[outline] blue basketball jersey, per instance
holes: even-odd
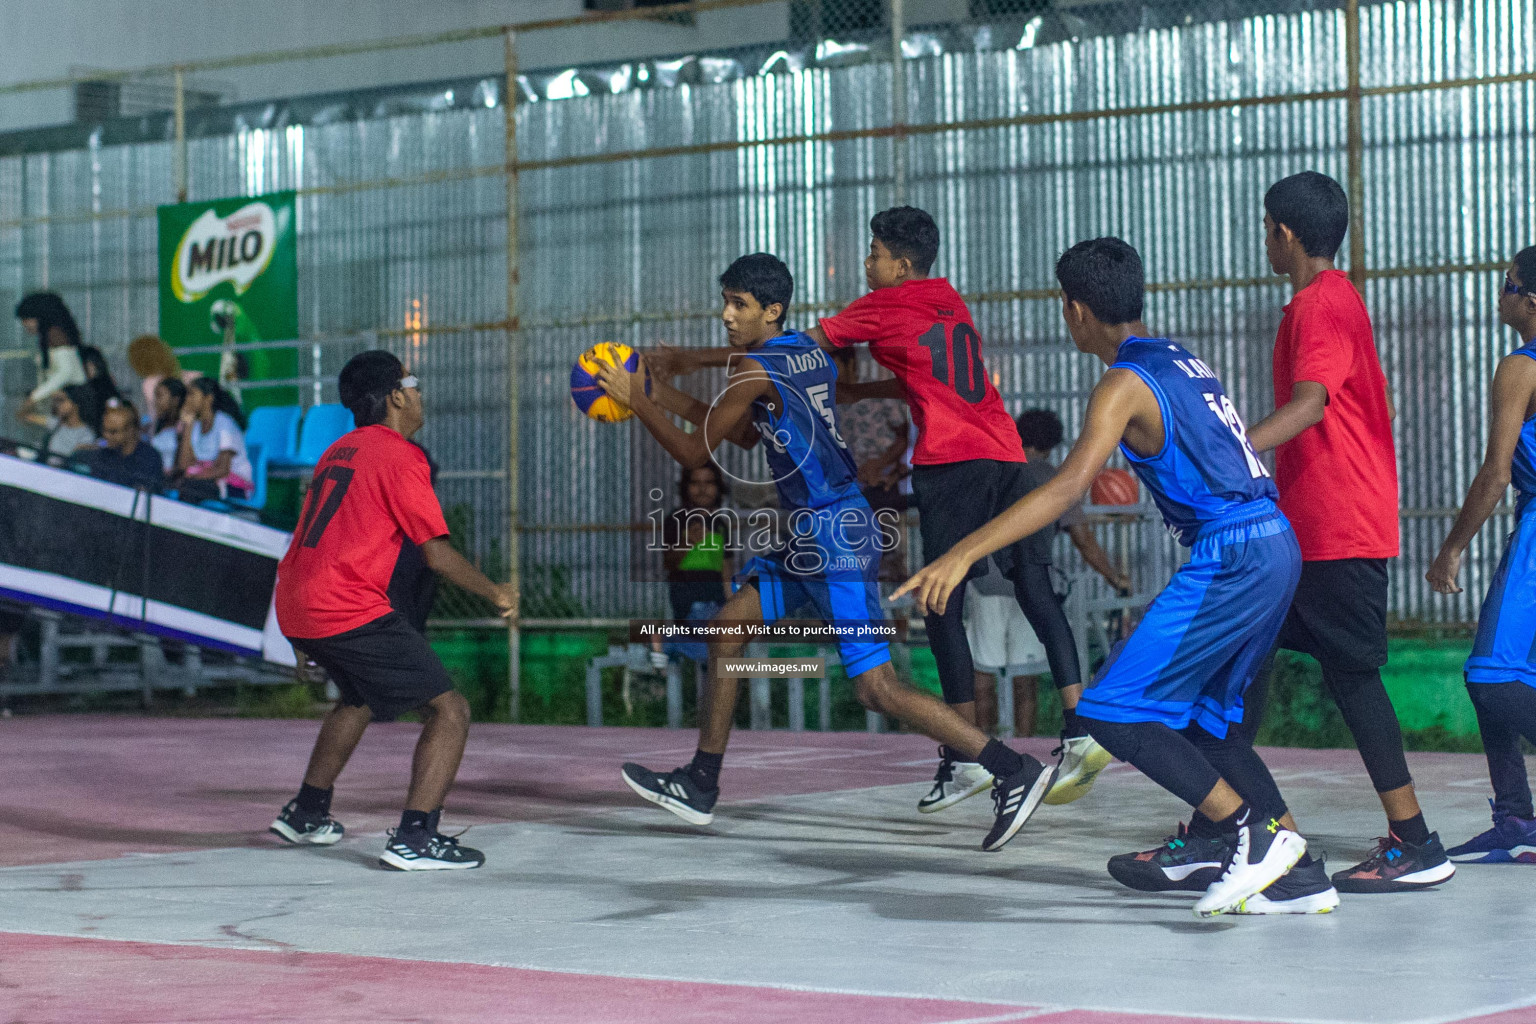
[[[1522,425],[1518,442],[1512,459],[1511,479],[1517,493],[1516,500],[1517,515],[1523,515],[1536,495],[1536,417],[1525,421]],[[1536,340],[1516,350],[1516,354],[1521,354],[1536,360]]]
[[[1192,546],[1203,525],[1226,518],[1252,502],[1278,496],[1268,472],[1252,450],[1241,419],[1212,369],[1181,346],[1168,340],[1131,337],[1121,344],[1113,367],[1134,371],[1156,395],[1166,436],[1162,450],[1152,457],[1141,457],[1122,442],[1121,450],[1152,495],[1170,530],[1183,546]]]
[[[835,400],[836,371],[826,354],[810,337],[798,332],[787,332],[742,355],[761,364],[776,386],[780,399],[777,412],[761,397],[752,404],[752,418],[764,441],[767,459],[782,505],[786,509],[823,507],[860,494],[855,463],[838,429]]]

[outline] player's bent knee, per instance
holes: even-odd
[[[1089,733],[1097,743],[1120,761],[1129,763],[1133,761],[1140,747],[1142,735],[1144,731],[1144,723],[1123,723],[1091,718],[1079,714],[1079,722]]]
[[[454,724],[467,728],[471,717],[471,710],[467,699],[456,691],[447,691],[434,698],[420,709],[419,713],[424,722],[430,719],[440,719],[446,724]]]

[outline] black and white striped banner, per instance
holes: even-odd
[[[0,454],[0,596],[50,609],[107,620],[117,625],[286,665],[294,664],[293,650],[279,632],[272,600],[277,567],[289,543],[289,534],[226,514],[147,494],[72,472]]]

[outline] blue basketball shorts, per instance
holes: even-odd
[[[1474,643],[1464,671],[1467,683],[1500,683],[1518,681],[1536,687],[1536,508],[1531,508],[1519,520],[1509,539],[1481,608]]]
[[[756,583],[765,624],[788,618],[806,606],[814,608],[815,616],[850,634],[839,637],[838,648],[845,673],[851,678],[891,661],[887,642],[859,639],[852,635],[859,625],[877,625],[884,621],[877,578],[882,553],[881,536],[868,503],[858,495],[821,508],[794,510],[788,515],[792,541],[784,552],[752,559],[735,578],[735,588]]]
[[[1301,560],[1298,544],[1288,520],[1270,501],[1264,500],[1265,511],[1235,515],[1208,525],[1196,538],[1189,561],[1175,573],[1168,586],[1155,598],[1135,631],[1117,646],[1084,693],[1078,708],[1079,715],[1112,722],[1161,722],[1176,730],[1195,723],[1217,738],[1225,738],[1229,724],[1243,719],[1243,694],[1274,645],[1300,576]]]

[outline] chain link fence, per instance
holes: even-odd
[[[1221,374],[1250,422],[1270,409],[1269,351],[1288,288],[1268,272],[1262,249],[1262,192],[1276,178],[1309,167],[1337,176],[1355,201],[1345,266],[1365,293],[1396,402],[1405,545],[1393,581],[1392,612],[1402,622],[1469,623],[1497,558],[1494,529],[1472,548],[1466,595],[1436,599],[1420,579],[1480,458],[1490,370],[1505,346],[1492,312],[1499,276],[1512,252],[1536,239],[1536,15],[1525,0],[1402,0],[1390,3],[1269,0],[705,0],[381,43],[327,47],[0,88],[0,124],[23,124],[56,109],[64,122],[0,133],[0,305],[41,287],[61,292],[93,342],[120,364],[128,339],[156,329],[155,204],[293,189],[299,193],[301,400],[329,400],[336,367],[364,343],[397,350],[427,382],[430,422],[422,438],[441,468],[440,491],[462,545],[492,573],[518,567],[529,618],[603,620],[661,613],[664,588],[638,580],[631,543],[642,486],[666,466],[638,430],[589,422],[571,407],[565,383],[574,354],[596,341],[717,345],[714,277],[737,254],[767,248],[796,272],[798,324],[858,297],[869,215],[901,201],[929,208],[944,234],[938,269],[967,296],[1009,408],[1049,406],[1073,429],[1099,368],[1071,348],[1060,325],[1051,270],[1056,254],[1080,238],[1119,233],[1143,250],[1151,284],[1148,322],[1183,339]],[[35,373],[19,330],[0,359],[5,422]],[[437,614],[470,622],[486,610],[448,592]],[[551,65],[549,54],[607,54]]]

